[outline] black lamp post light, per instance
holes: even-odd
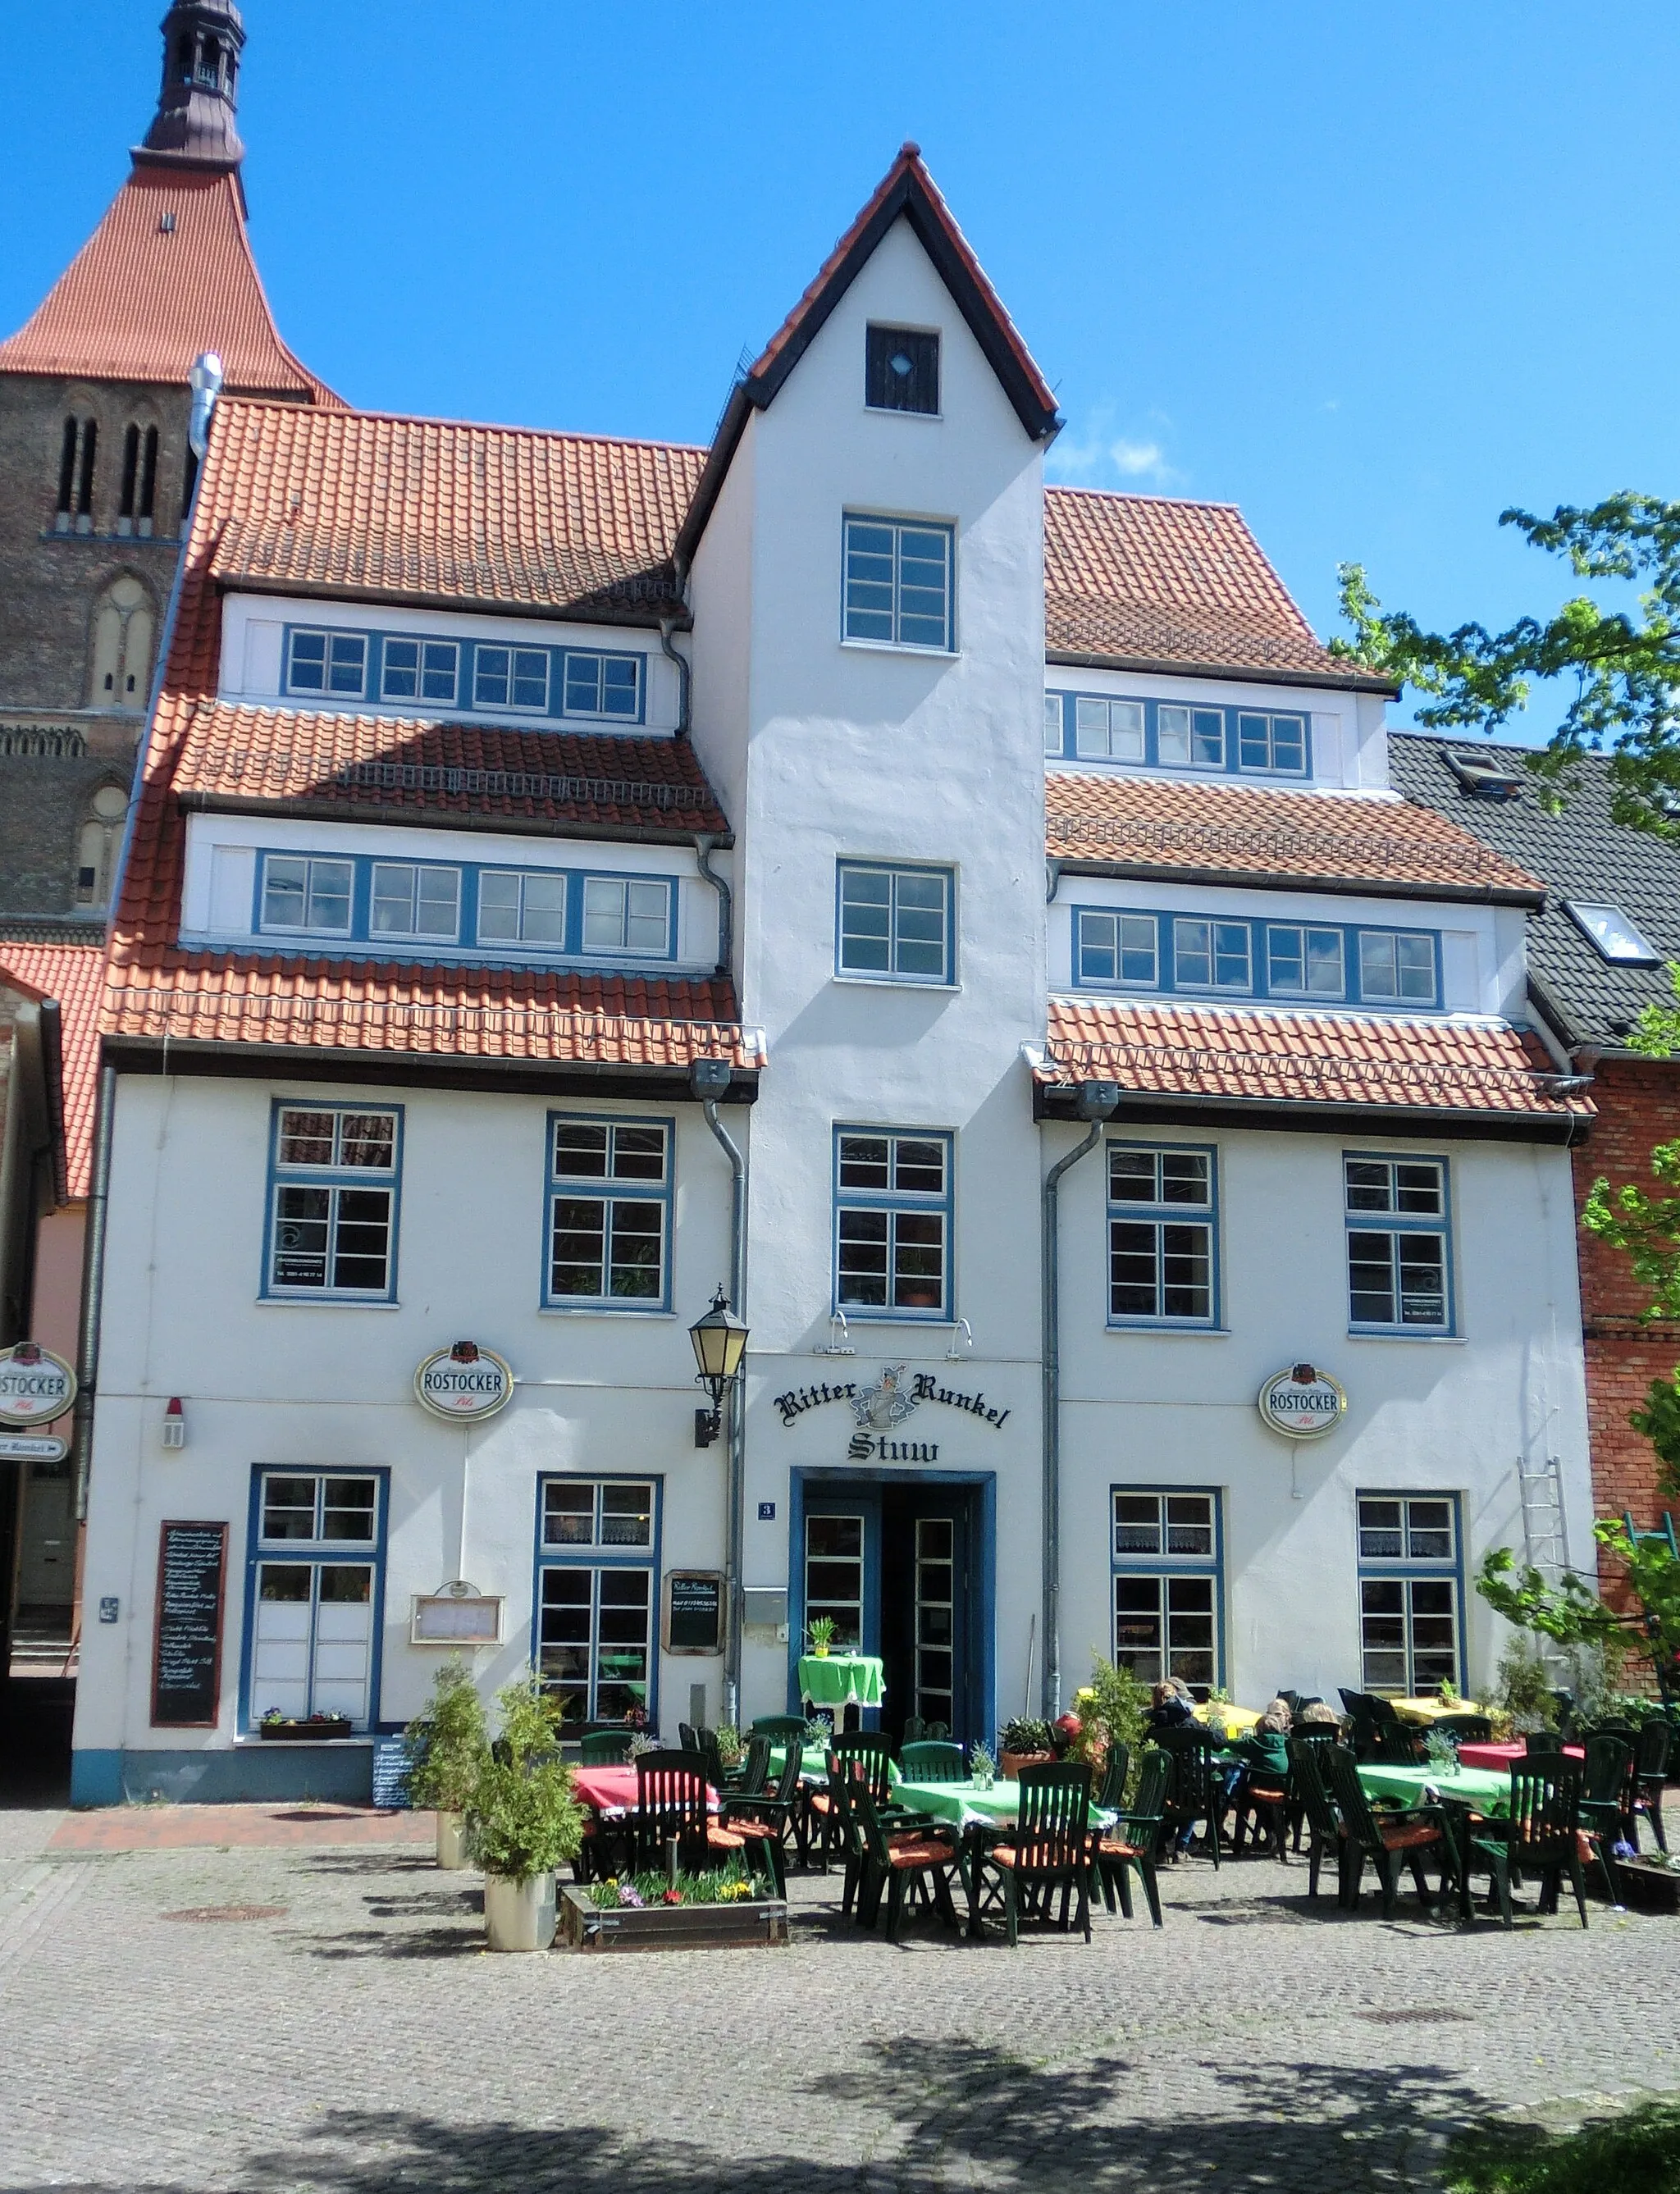
[[[710,1310],[690,1327],[689,1333],[698,1365],[697,1380],[711,1397],[711,1407],[695,1410],[695,1447],[706,1448],[718,1438],[721,1428],[724,1395],[739,1372],[750,1329],[734,1315],[720,1285]]]

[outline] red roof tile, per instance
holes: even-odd
[[[649,623],[682,609],[669,567],[672,545],[706,455],[697,448],[362,413],[227,403],[219,407],[213,439],[219,457],[214,577],[222,583],[521,608]]]
[[[1052,486],[1045,497],[1046,648],[1050,654],[1106,659],[1132,666],[1171,666],[1208,671],[1297,673],[1349,686],[1380,682],[1323,648],[1234,506]]]
[[[738,1025],[732,986],[725,979],[647,979],[515,969],[490,971],[422,966],[169,951],[114,969],[106,1003],[106,1032],[118,1037],[382,1052],[432,1057],[683,1068],[701,1057],[721,1057],[745,1070],[762,1065],[761,1041]]]
[[[664,831],[677,840],[704,831],[727,836],[728,826],[688,740],[617,734],[584,734],[459,725],[434,721],[288,710],[205,702],[187,711],[172,790],[189,805],[208,801],[249,810],[302,801],[364,814],[576,824],[608,835],[616,830]]]
[[[1205,782],[1052,770],[1047,780],[1047,847],[1051,858],[1113,866],[1126,875],[1186,875],[1227,882],[1307,882],[1365,884],[1377,891],[1399,885],[1434,895],[1498,899],[1540,905],[1545,887],[1511,861],[1442,816],[1401,801]]]
[[[0,345],[0,371],[185,385],[193,359],[208,349],[221,354],[228,391],[291,398],[335,407],[342,401],[296,359],[279,337],[251,251],[239,181],[235,174],[140,164],[119,192],[93,233],[23,328]]]
[[[66,1171],[69,1196],[75,1201],[85,1198],[89,1191],[93,1124],[97,1097],[100,1012],[106,956],[103,944],[42,945],[7,941],[0,944],[0,981],[9,983],[39,999],[54,998],[60,1005]]]
[[[1127,1094],[1176,1095],[1258,1103],[1313,1103],[1439,1111],[1589,1119],[1595,1109],[1584,1094],[1556,1094],[1551,1062],[1537,1039],[1500,1022],[1051,999],[1044,1065],[1034,1071],[1045,1085],[1066,1087],[1084,1080],[1115,1079]]]

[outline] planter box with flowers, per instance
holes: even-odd
[[[787,1904],[769,1892],[768,1883],[734,1869],[705,1875],[679,1874],[674,1885],[657,1873],[579,1886],[561,1885],[559,1937],[568,1947],[588,1950],[762,1947],[787,1943]]]
[[[1680,1913],[1680,1853],[1671,1858],[1658,1851],[1645,1856],[1611,1858],[1611,1868],[1620,1901],[1626,1905],[1671,1914]]]
[[[349,1737],[353,1733],[351,1720],[347,1716],[319,1713],[308,1718],[289,1718],[273,1712],[263,1716],[257,1725],[261,1738],[267,1741],[295,1741],[318,1742]]]

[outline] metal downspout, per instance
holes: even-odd
[[[84,1243],[78,1365],[78,1390],[73,1415],[75,1458],[75,1514],[78,1523],[86,1521],[95,1389],[99,1361],[112,1135],[117,1076],[113,1066],[101,1067],[92,1154],[92,1168]]]
[[[711,865],[711,854],[719,841],[716,833],[697,833],[694,839],[697,865],[699,874],[717,893],[719,902],[718,952],[714,973],[716,977],[728,977],[732,974],[734,912],[732,889],[728,881]]]
[[[1119,1085],[1108,1082],[1080,1084],[1076,1094],[1076,1117],[1091,1123],[1085,1138],[1051,1167],[1043,1183],[1042,1199],[1043,1559],[1044,1711],[1049,1720],[1061,1712],[1060,1617],[1060,1513],[1059,1186],[1062,1177],[1096,1146],[1103,1123],[1113,1116],[1119,1101]]]
[[[745,1424],[744,1368],[727,1390],[725,1399],[727,1451],[725,1602],[727,1609],[723,1678],[723,1720],[738,1726],[742,1643],[742,1570],[744,1542]],[[746,1278],[746,1164],[743,1153],[721,1122],[717,1102],[730,1083],[731,1069],[727,1060],[699,1060],[691,1067],[691,1086],[700,1100],[707,1125],[728,1159],[731,1169],[730,1304],[737,1316],[744,1318]]]

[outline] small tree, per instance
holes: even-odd
[[[457,1655],[445,1662],[436,1672],[428,1707],[406,1730],[413,1762],[409,1782],[410,1795],[415,1805],[451,1813],[464,1812],[489,1752],[486,1712],[467,1664]]]
[[[496,1695],[501,1729],[478,1774],[467,1810],[467,1840],[474,1860],[486,1873],[521,1882],[552,1871],[578,1853],[583,1838],[583,1812],[572,1796],[571,1772],[559,1755],[557,1728],[559,1711],[533,1673],[507,1685]]]

